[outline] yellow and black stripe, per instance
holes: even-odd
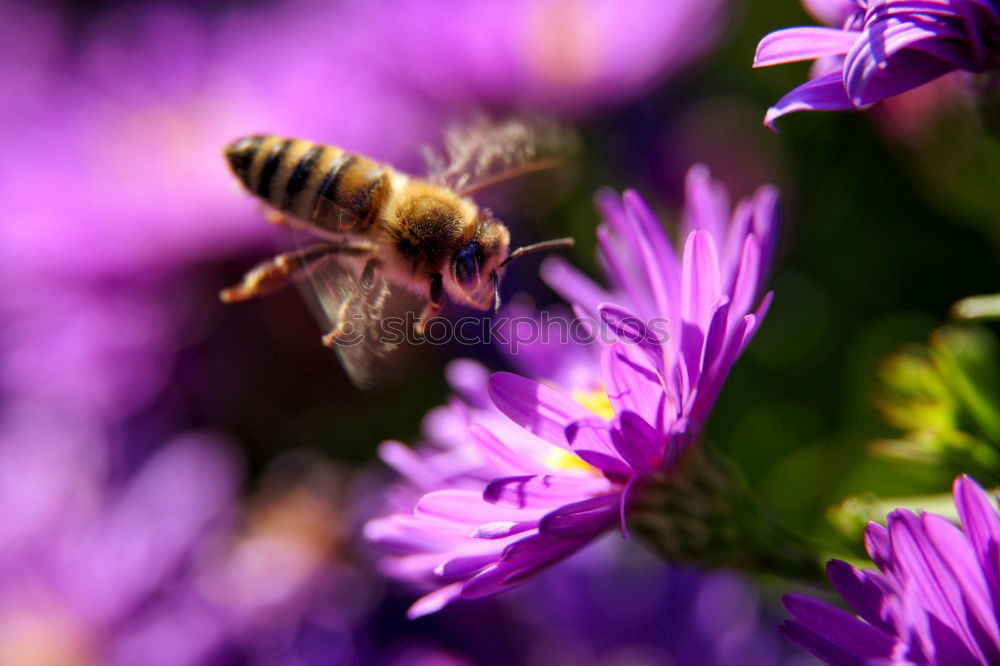
[[[249,191],[274,207],[312,225],[331,231],[364,232],[376,218],[389,193],[390,183],[388,168],[366,158],[348,153],[336,147],[298,139],[284,139],[274,136],[251,136],[234,141],[224,150],[231,169]]]

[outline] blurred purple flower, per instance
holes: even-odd
[[[186,434],[173,439],[136,466],[123,462],[101,433],[100,424],[39,410],[36,404],[5,410],[0,430],[0,664],[214,665],[220,663],[315,664],[350,663],[357,649],[352,636],[357,618],[367,609],[370,595],[344,584],[349,575],[337,552],[343,541],[329,470],[320,461],[309,459],[308,476],[276,475],[274,463],[262,474],[261,491],[240,508],[236,501],[240,465],[227,448],[210,435]]]
[[[211,437],[183,435],[156,452],[136,473],[123,476],[114,473],[103,441],[84,423],[72,423],[28,411],[5,415],[0,440],[0,628],[0,663],[199,664],[220,640],[218,624],[204,605],[193,602],[191,579],[185,575],[186,563],[225,513],[235,490],[237,471],[228,454]]]
[[[518,616],[530,626],[544,628],[535,639],[529,666],[548,664],[555,666],[613,664],[699,664],[703,666],[805,664],[795,648],[782,642],[770,606],[755,587],[734,571],[706,572],[669,567],[646,549],[624,548],[620,540],[605,538],[540,578],[535,586],[504,598],[504,602],[517,610]]]
[[[223,146],[239,135],[265,131],[332,142],[388,160],[417,155],[418,142],[429,134],[426,112],[377,72],[358,63],[355,51],[363,46],[358,13],[352,4],[332,8],[326,3],[294,1],[267,8],[245,9],[214,17],[170,5],[124,8],[93,20],[70,64],[44,68],[49,80],[31,91],[46,113],[15,117],[18,161],[2,165],[0,196],[17,217],[33,221],[4,226],[0,246],[5,258],[61,276],[74,270],[103,275],[134,274],[251,247],[271,235],[267,225],[261,225],[250,198],[240,195],[220,153]],[[25,19],[24,30],[52,31]],[[46,54],[29,53],[31,59],[45,61]]]
[[[485,370],[468,362],[454,366],[449,378],[464,398],[433,414],[424,428],[430,442],[413,452],[394,442],[383,446],[382,457],[425,493],[410,513],[400,513],[368,523],[366,536],[396,553],[384,562],[388,574],[441,587],[412,606],[411,617],[433,612],[454,599],[486,597],[525,581],[548,566],[576,552],[620,520],[623,530],[632,487],[667,469],[696,438],[726,375],[757,329],[771,296],[751,314],[773,253],[776,195],[772,188],[762,188],[751,202],[740,202],[731,216],[725,191],[698,166],[689,173],[685,250],[679,259],[659,222],[636,193],[626,193],[623,202],[608,193],[598,199],[606,222],[598,230],[602,258],[613,285],[608,293],[562,262],[551,260],[544,270],[547,281],[580,311],[600,318],[622,341],[594,346],[589,359],[592,373],[562,372],[552,365],[581,362],[573,344],[564,357],[557,348],[529,374],[545,377],[545,383],[510,373],[495,373],[487,383]],[[648,325],[656,318],[675,323],[666,339],[656,336]],[[569,383],[551,384],[559,376],[572,378]]]
[[[759,42],[754,61],[755,67],[818,59],[812,80],[792,90],[767,111],[765,122],[771,129],[776,118],[795,111],[857,109],[914,88],[955,70],[976,73],[994,71],[1000,68],[1000,11],[991,0],[930,0],[915,2],[908,0],[813,0],[808,5],[820,19],[832,23],[840,18],[842,27],[795,27],[772,32]]]
[[[371,4],[372,21],[384,23],[382,47],[375,55],[403,87],[411,87],[454,110],[482,105],[574,114],[584,113],[642,94],[668,75],[686,65],[715,41],[723,26],[726,0],[676,0],[667,4],[650,0],[622,3],[611,0],[526,0],[477,2],[409,0],[390,0]]]
[[[364,589],[371,581],[356,575],[341,553],[353,525],[342,503],[341,476],[321,458],[304,452],[283,455],[270,462],[258,483],[260,489],[240,507],[237,525],[207,547],[197,563],[195,576],[197,591],[224,622],[227,653],[258,663],[294,666],[354,663],[358,648],[354,635],[363,614],[367,611],[375,593]]]
[[[925,665],[984,664],[1000,663],[1000,629],[997,616],[1000,603],[1000,518],[986,493],[969,476],[959,476],[954,482],[954,499],[964,532],[940,515],[897,509],[888,515],[886,527],[870,522],[866,534],[866,548],[881,572],[857,569],[840,560],[830,560],[827,572],[832,583],[858,616],[817,600],[799,595],[786,595],[784,603],[793,616],[782,628],[788,638],[830,665],[901,663]]]

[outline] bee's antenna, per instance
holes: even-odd
[[[571,236],[565,238],[555,239],[521,247],[513,251],[499,266],[502,268],[515,259],[525,255],[537,252],[564,247],[569,247],[573,246],[575,242]]]
[[[491,272],[491,277],[493,285],[494,297],[494,312],[498,312],[501,306],[500,294],[499,289],[499,278],[497,273],[495,270]]]

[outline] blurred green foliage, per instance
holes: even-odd
[[[957,475],[967,474],[988,487],[1000,483],[1000,359],[997,337],[988,329],[967,325],[951,325],[934,330],[927,344],[912,343],[883,361],[877,373],[883,387],[874,401],[886,422],[900,431],[893,437],[873,441],[868,445],[871,455],[913,472],[915,477],[926,479],[930,488],[946,490]],[[848,498],[828,512],[831,522],[848,543],[858,541],[865,524],[871,520],[881,521],[887,512],[896,507],[930,511],[956,518],[950,492],[926,496],[882,496],[873,488]]]
[[[879,374],[886,390],[877,403],[887,422],[905,432],[901,438],[874,442],[872,453],[901,461],[930,467],[946,481],[961,473],[971,474],[983,483],[996,484],[1000,481],[1000,381],[996,338],[984,329],[952,326],[934,331],[928,345],[912,345],[885,361]]]

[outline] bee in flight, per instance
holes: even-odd
[[[268,294],[304,277],[311,281],[329,330],[322,342],[336,348],[350,377],[361,386],[369,381],[372,354],[384,353],[378,330],[391,284],[405,288],[426,301],[414,327],[420,336],[427,321],[440,310],[446,294],[454,301],[481,310],[500,309],[499,285],[505,267],[514,259],[532,252],[573,245],[571,237],[547,241],[510,250],[509,229],[487,209],[478,206],[467,196],[480,189],[534,171],[559,165],[573,138],[560,128],[514,120],[496,126],[482,120],[446,134],[446,157],[433,160],[427,179],[413,178],[385,165],[330,145],[266,135],[239,138],[224,149],[230,167],[245,188],[272,208],[268,219],[289,228],[311,232],[323,241],[297,251],[280,254],[248,271],[240,284],[220,291],[223,302],[233,302]]]

